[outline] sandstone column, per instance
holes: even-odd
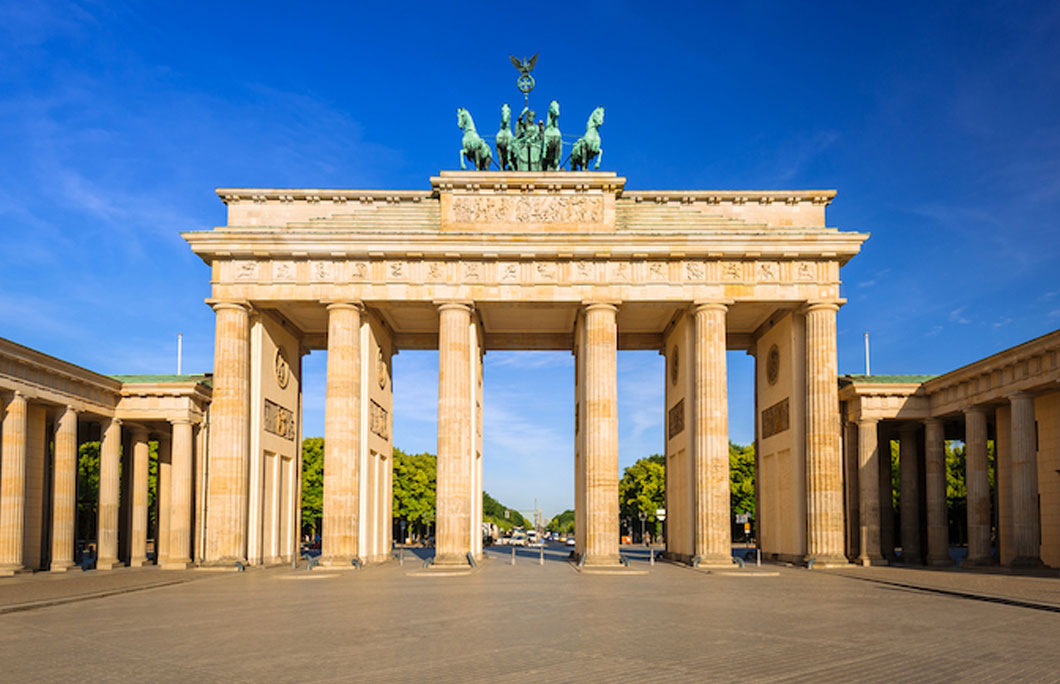
[[[349,567],[358,553],[360,437],[361,425],[361,307],[359,303],[340,302],[328,305],[328,347],[325,414],[325,443],[322,530],[322,562],[326,565]]]
[[[54,439],[54,449],[52,515],[52,541],[50,570],[54,572],[63,572],[74,566],[74,551],[76,519],[76,486],[78,451],[77,426],[77,411],[68,405],[61,411],[56,427]]]
[[[250,373],[249,308],[244,304],[233,302],[215,303],[216,321],[214,363],[214,385],[210,411],[211,423],[209,432],[208,471],[204,563],[210,565],[229,565],[235,561],[245,562],[246,558],[246,537],[250,412]]]
[[[184,569],[191,565],[190,551],[191,547],[191,511],[193,440],[193,427],[190,420],[172,420],[172,427],[169,534],[168,553],[163,567],[167,569]]]
[[[878,419],[861,419],[858,424],[858,461],[859,515],[859,533],[860,554],[857,561],[863,565],[883,564],[884,560],[881,548],[879,462],[880,456],[878,433]]]
[[[1010,396],[1011,414],[1010,426],[1011,432],[1011,462],[1010,495],[1012,515],[1013,551],[1012,565],[1027,566],[1040,565],[1040,530],[1035,432],[1034,396],[1022,392]]]
[[[141,567],[147,563],[146,550],[148,515],[149,436],[147,430],[140,426],[133,426],[131,430],[132,453],[131,494],[130,556],[129,567]]]
[[[901,487],[900,498],[901,524],[902,562],[906,564],[921,564],[921,559],[918,463],[917,424],[904,424],[899,431],[899,466]]]
[[[806,413],[807,560],[814,559],[817,565],[845,565],[847,561],[843,554],[843,538],[844,530],[842,484],[843,476],[841,451],[837,373],[836,316],[839,306],[832,302],[810,303],[806,309],[807,398]]]
[[[895,538],[891,451],[891,434],[890,430],[881,426],[879,432],[878,459],[879,463],[880,519],[881,551],[887,561],[895,561]]]
[[[585,448],[584,460],[585,476],[586,539],[585,564],[606,565],[619,563],[618,456],[617,385],[617,305],[605,303],[590,303],[584,308],[585,338],[585,404],[584,408]]]
[[[991,560],[990,539],[990,499],[988,478],[987,449],[987,424],[985,410],[980,407],[965,408],[965,425],[966,471],[965,479],[967,495],[966,504],[967,509],[968,551],[967,565],[989,564]]]
[[[156,496],[157,514],[157,524],[155,532],[155,555],[156,563],[160,566],[166,561],[169,555],[169,543],[171,504],[172,441],[170,435],[160,434],[158,438],[157,457]]]
[[[28,402],[24,394],[16,390],[3,411],[0,464],[0,575],[11,575],[24,569],[24,532],[26,489]]]
[[[846,556],[850,559],[860,558],[861,550],[860,540],[861,534],[859,482],[858,472],[859,460],[858,437],[859,426],[856,422],[848,421],[843,423],[843,446],[844,480],[846,529],[845,534]]]
[[[438,434],[436,552],[435,562],[439,564],[467,564],[466,554],[472,550],[470,531],[472,509],[471,504],[472,422],[471,307],[465,303],[448,302],[440,305],[439,344]]]
[[[927,529],[927,561],[929,565],[948,565],[952,564],[949,554],[948,523],[946,492],[947,483],[946,478],[945,445],[943,423],[937,419],[925,420],[925,482]]]
[[[98,546],[96,567],[100,570],[118,568],[118,528],[120,493],[121,427],[121,419],[115,418],[103,421],[100,460],[99,499],[97,531]]]
[[[704,303],[695,305],[693,312],[695,343],[694,370],[695,414],[693,418],[694,429],[695,507],[695,555],[700,558],[700,565],[732,565],[728,444],[728,422],[726,348],[726,305],[719,303]]]

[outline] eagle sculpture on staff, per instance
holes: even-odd
[[[528,100],[529,93],[534,89],[535,82],[530,72],[534,69],[539,53],[535,53],[535,55],[528,59],[518,59],[514,55],[510,55],[511,62],[520,73],[517,83],[517,87],[524,95],[524,99]]]

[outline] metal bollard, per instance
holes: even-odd
[[[542,566],[544,565],[544,559],[543,555],[544,547],[544,543],[543,541],[541,542],[539,560],[539,565]]]
[[[513,566],[515,565],[516,555],[514,546],[512,546],[511,549],[512,550],[511,563],[509,563]]]
[[[756,551],[757,553],[756,564],[759,568],[761,565],[761,551],[759,547]]]
[[[399,548],[399,565],[403,567],[404,561],[404,547]]]
[[[654,567],[655,563],[655,554],[654,549],[649,548],[650,566]]]

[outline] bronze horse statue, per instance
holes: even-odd
[[[594,170],[599,169],[602,158],[602,152],[600,144],[600,137],[597,129],[604,123],[604,108],[600,106],[593,111],[588,120],[585,134],[574,143],[570,158],[570,166],[572,171],[581,170],[587,170],[590,162],[595,158]]]
[[[549,106],[546,125],[543,133],[542,152],[542,171],[558,171],[562,160],[562,136],[557,124],[560,110],[558,101],[552,100]]]
[[[477,170],[488,170],[492,159],[492,153],[488,144],[478,135],[472,118],[469,112],[462,107],[457,109],[458,119],[458,127],[463,131],[462,146],[460,153],[460,159],[461,169],[467,169],[465,159],[470,159]]]
[[[510,170],[514,168],[511,145],[514,137],[510,127],[510,117],[511,111],[508,104],[503,104],[501,108],[501,120],[500,127],[496,136],[497,163],[502,171]]]

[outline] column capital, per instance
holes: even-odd
[[[239,310],[248,313],[252,310],[251,304],[244,300],[225,300],[208,298],[204,301],[216,312],[223,310]]]
[[[365,309],[360,301],[352,300],[324,300],[323,303],[328,311],[337,310],[356,310],[361,312]]]
[[[852,421],[857,423],[860,426],[874,426],[879,424],[880,420],[878,418],[861,417],[856,421]]]
[[[699,301],[695,301],[691,307],[693,314],[702,311],[716,311],[727,312],[729,307],[734,302],[731,300],[703,300]]]
[[[935,417],[925,419],[921,421],[925,427],[930,426],[941,426],[944,422],[941,418]]]
[[[434,304],[440,313],[447,310],[464,310],[470,314],[474,309],[474,306],[473,302],[467,301],[461,301],[452,300],[448,301],[435,301]]]
[[[985,417],[987,412],[986,407],[977,405],[973,406],[965,407],[962,411],[966,416],[971,415],[981,415]]]
[[[1015,400],[1033,400],[1035,395],[1030,392],[1023,390],[1019,390],[1005,395],[1005,398],[1011,402]]]
[[[120,427],[123,423],[123,419],[119,417],[116,416],[112,417],[105,417],[104,420],[108,421],[109,424],[115,426]]]
[[[804,303],[802,307],[802,313],[808,313],[815,311],[829,310],[837,312],[842,305],[846,303],[846,299],[838,299],[834,300],[811,300]]]
[[[609,310],[617,313],[619,303],[617,302],[595,301],[582,302],[582,310],[586,312],[594,310]]]
[[[172,425],[180,425],[185,424],[189,425],[193,423],[191,419],[187,417],[182,417],[178,418],[174,418],[167,421]]]

